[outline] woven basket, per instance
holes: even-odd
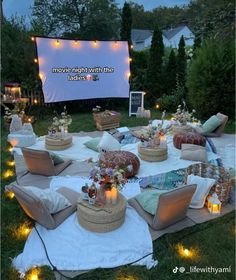
[[[216,184],[211,188],[210,193],[211,194],[214,192],[216,192],[220,201],[224,204],[228,203],[231,185],[230,180],[230,176],[229,174],[224,168],[216,166],[211,164],[199,163],[200,164],[196,164],[190,165],[187,169],[186,167],[185,178],[185,184],[187,181],[187,176],[191,174],[192,174],[203,177],[204,178],[212,178],[216,180]]]

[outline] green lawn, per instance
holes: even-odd
[[[234,253],[235,243],[235,212],[231,213],[221,218],[171,234],[167,234],[154,242],[154,258],[159,261],[159,265],[149,271],[145,267],[125,266],[113,269],[97,269],[86,274],[80,276],[74,279],[105,280],[136,280],[161,279],[165,280],[172,279],[235,279]],[[1,257],[1,279],[12,280],[20,279],[15,271],[11,268],[11,259],[20,253],[23,249],[26,237],[23,235],[19,234],[19,230],[24,223],[29,221],[19,206],[15,198],[11,199],[7,197],[4,192],[4,186],[14,180],[14,177],[6,179],[2,178],[1,207],[2,212],[1,227],[2,254]],[[70,132],[89,131],[95,130],[91,112],[73,115],[73,122],[70,128]],[[217,274],[207,273],[193,273],[189,274],[177,272],[175,275],[172,271],[176,267],[185,267],[187,272],[191,266],[195,266],[202,268],[209,266],[220,268],[231,266],[231,273],[221,273]],[[8,145],[6,141],[7,131],[2,126],[2,157],[1,162],[2,172],[15,168],[7,166],[6,161],[11,159],[10,153],[6,151]],[[132,126],[147,125],[148,121],[144,119],[129,118],[126,113],[122,113],[122,119],[121,126]],[[51,117],[44,116],[44,119],[36,122],[34,128],[37,135],[42,135],[47,133],[47,128],[51,121]],[[178,254],[177,247],[178,244],[184,246],[184,248],[192,249],[195,254],[192,259],[184,259]],[[47,266],[40,269],[39,279],[46,280],[55,279],[54,274]],[[225,131],[229,133],[234,133],[234,123],[230,121]],[[152,119],[160,117],[160,113],[156,112],[152,115]]]

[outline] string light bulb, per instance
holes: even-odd
[[[34,60],[35,63],[38,63],[38,59],[36,57]]]
[[[5,171],[4,171],[2,175],[4,179],[6,179],[10,177],[14,176],[14,172],[11,170],[7,170]]]
[[[130,49],[133,49],[133,45],[130,45]]]
[[[190,255],[190,251],[188,249],[184,249],[184,251],[183,252],[186,257],[188,257]]]
[[[8,166],[12,167],[15,166],[15,161],[10,161],[10,160],[6,162]]]
[[[34,99],[33,102],[35,104],[37,104],[38,103],[37,99]]]
[[[158,104],[156,104],[155,108],[158,109],[160,108],[160,105]]]
[[[97,41],[95,39],[94,43],[95,47],[97,45]]]
[[[57,39],[55,43],[58,47],[60,44],[59,40]]]
[[[129,62],[132,62],[132,58],[129,58]]]
[[[177,247],[178,254],[183,258],[190,259],[194,259],[198,258],[198,255],[197,250],[184,248],[182,244],[178,244]]]
[[[35,37],[32,36],[31,39],[31,41],[35,41]]]
[[[28,122],[31,123],[32,119],[30,118],[28,118]]]
[[[11,153],[13,151],[13,147],[10,147],[6,150]]]
[[[8,191],[7,193],[6,191],[6,195],[9,199],[13,199],[15,195],[14,194],[12,191]]]
[[[39,77],[42,81],[44,77],[43,73],[39,73]]]
[[[37,274],[33,274],[30,276],[30,280],[38,280],[38,275]]]

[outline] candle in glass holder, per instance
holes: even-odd
[[[105,195],[106,201],[107,204],[111,203],[111,192],[112,191],[109,190],[105,191]]]
[[[166,138],[165,135],[162,135],[159,137],[160,141],[160,147],[162,148],[166,148],[167,144]]]
[[[112,187],[111,192],[111,202],[112,204],[116,204],[117,203],[118,191],[116,187]]]

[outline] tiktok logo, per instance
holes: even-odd
[[[178,267],[176,267],[173,269],[173,273],[177,273],[178,271]]]
[[[172,270],[174,271],[172,272],[176,274],[179,270],[180,273],[184,273],[185,272],[185,268],[183,267],[178,267],[180,268],[176,267]]]

